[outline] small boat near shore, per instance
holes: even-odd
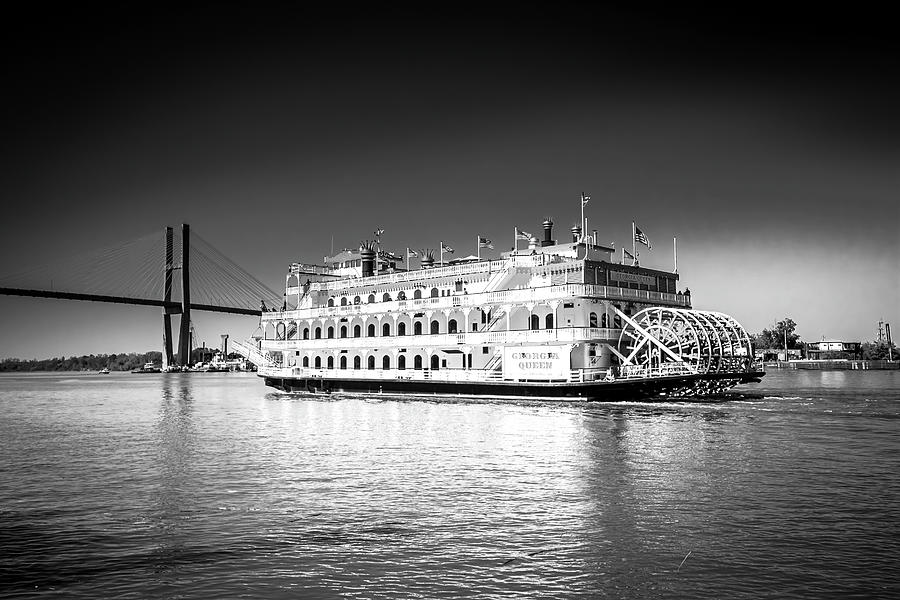
[[[131,373],[161,373],[162,370],[161,367],[153,363],[145,363],[142,367],[132,370]]]
[[[108,368],[104,368],[100,370],[99,369],[98,374],[110,374],[110,370]]]

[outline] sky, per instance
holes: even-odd
[[[280,289],[291,261],[317,262],[333,248],[354,247],[382,227],[387,248],[437,248],[441,240],[463,254],[474,253],[476,235],[492,238],[497,253],[512,246],[514,226],[538,234],[544,217],[552,217],[559,240],[579,218],[581,192],[591,195],[587,215],[601,242],[629,247],[633,220],[653,242],[641,255],[642,266],[672,270],[672,238],[677,236],[680,285],[691,289],[695,308],[729,312],[752,333],[792,317],[803,339],[872,340],[879,320],[900,324],[900,86],[897,42],[884,15],[766,12],[758,6],[715,12],[679,8],[668,13],[518,6],[442,4],[426,15],[396,4],[357,11],[204,8],[165,11],[149,4],[113,10],[77,7],[50,14],[10,13],[5,40],[2,155],[4,198],[0,228],[0,276],[189,223],[193,230],[271,288]],[[159,308],[0,296],[0,357],[39,357],[152,350],[162,347]],[[257,326],[255,318],[196,313],[198,340],[217,346],[220,333],[246,339]]]

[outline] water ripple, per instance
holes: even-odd
[[[628,403],[442,402],[352,397],[309,398],[265,392],[257,378],[227,375],[130,378],[0,377],[0,592],[0,597],[133,598],[510,598],[633,598],[886,597],[900,592],[896,566],[900,557],[900,436],[900,386],[895,375],[870,372],[815,386],[814,374],[781,373],[709,403]]]

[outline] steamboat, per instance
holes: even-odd
[[[434,251],[408,249],[404,258],[382,250],[379,237],[328,257],[320,265],[292,264],[287,274],[283,306],[263,309],[260,325],[253,337],[234,346],[255,365],[267,385],[285,392],[391,394],[612,401],[707,397],[743,383],[758,382],[764,373],[754,362],[750,339],[741,324],[724,313],[691,309],[691,292],[678,290],[679,274],[639,266],[638,262],[614,261],[615,249],[598,243],[596,234],[586,235],[579,224],[571,228],[571,241],[556,242],[549,217],[543,223],[543,239],[516,230],[516,238],[526,240],[527,247],[504,252],[499,259],[482,259],[479,255],[443,263],[443,256],[451,250],[441,243],[441,262],[436,264]],[[419,268],[409,266],[411,256],[416,256]],[[488,241],[478,236],[479,247]]]

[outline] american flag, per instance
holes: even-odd
[[[641,243],[645,245],[650,249],[651,245],[647,237],[639,228],[635,227],[634,234],[634,239],[636,242]]]
[[[442,242],[442,246],[443,252],[452,253],[456,252],[455,251],[452,247],[445,245],[444,246]]]
[[[491,240],[484,237],[479,236],[478,241],[479,239],[479,247],[493,249],[492,241]]]
[[[530,240],[532,236],[531,234],[525,231],[520,230],[516,230],[516,239]]]
[[[407,252],[407,256],[410,257],[416,257],[420,255],[413,249],[409,249],[408,247]]]

